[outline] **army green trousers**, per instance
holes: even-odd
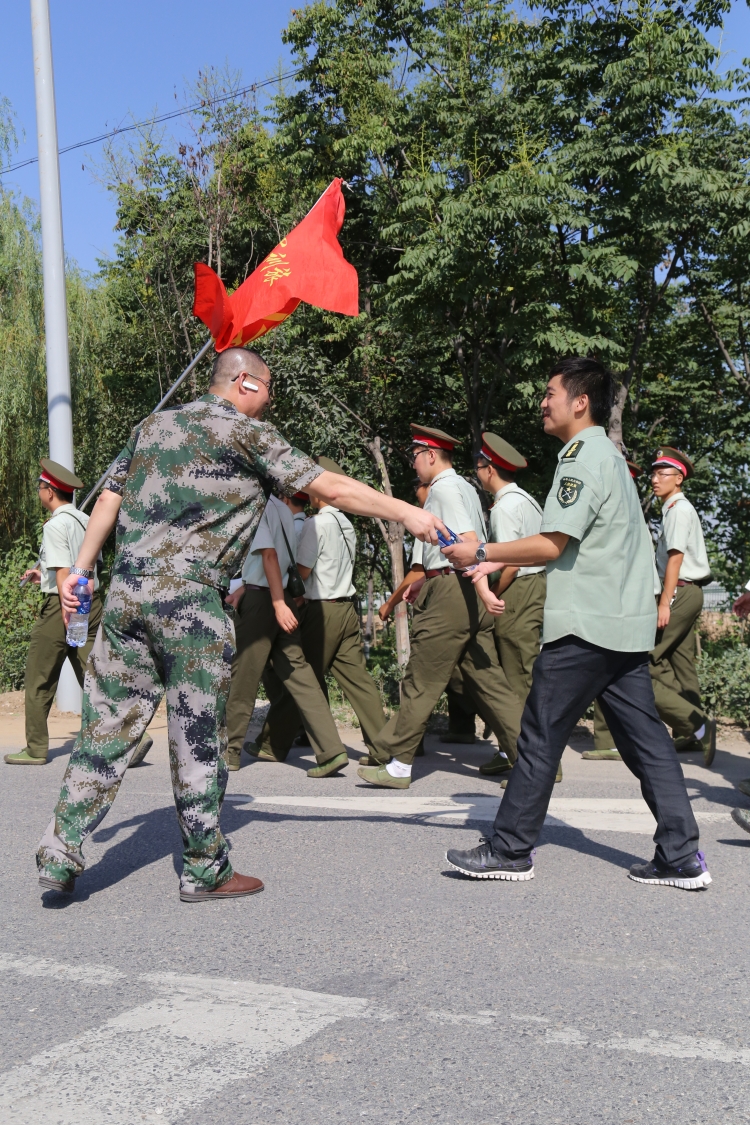
[[[604,715],[598,700],[594,701],[594,744],[596,750],[603,750],[616,749],[615,742],[606,722]]]
[[[505,605],[504,614],[494,618],[494,635],[499,661],[508,683],[523,707],[531,687],[534,663],[540,649],[539,640],[542,626],[546,591],[546,572],[538,572],[515,580],[502,595]],[[469,693],[464,690],[462,666],[458,665],[451,679],[448,692],[450,729],[452,733],[474,733],[475,713]],[[515,752],[510,760],[515,760]]]
[[[435,577],[425,582],[414,608],[410,658],[402,682],[401,706],[373,741],[374,756],[385,763],[394,757],[406,764],[411,764],[433,710],[459,663],[463,683],[480,715],[497,736],[500,748],[514,761],[522,707],[500,667],[495,644],[492,618],[486,611],[469,580],[452,574],[447,577]]]
[[[314,672],[322,691],[326,695],[325,674],[330,671],[357,716],[365,743],[369,751],[375,737],[385,725],[386,719],[375,683],[367,670],[362,648],[360,624],[352,602],[348,600],[340,602],[308,601],[299,612],[301,643],[304,657]],[[260,749],[269,749],[278,759],[286,756],[299,729],[301,718],[299,710],[290,694],[281,682],[273,669],[268,668],[263,681],[272,704],[257,743]]]
[[[114,801],[131,755],[166,692],[170,763],[176,810],[183,841],[182,890],[219,887],[233,875],[226,843],[218,825],[228,774],[225,761],[226,737],[225,715],[234,646],[234,628],[224,609],[218,590],[173,576],[114,576],[111,583],[85,677],[81,730],[65,773],[57,808],[40,844],[36,862],[41,872],[61,881],[80,874],[84,867],[82,844],[103,819]]]
[[[276,619],[269,590],[247,588],[238,606],[236,628],[237,652],[232,668],[232,679],[227,712],[229,748],[235,755],[241,752],[255,705],[258,688],[268,661],[277,679],[286,689],[296,705],[293,738],[297,731],[301,715],[318,763],[322,764],[345,751],[332,716],[329,705],[313,670],[305,659],[299,628],[291,634],[283,632]],[[292,599],[286,594],[287,605],[297,614],[297,608]]]
[[[700,690],[696,664],[695,624],[703,608],[703,589],[691,584],[676,589],[669,622],[665,629],[657,631],[656,644],[650,655],[650,670],[657,710],[662,721],[671,727],[674,737],[689,737],[706,722],[707,716],[701,705]]]
[[[25,719],[26,747],[31,757],[46,759],[49,751],[48,719],[65,659],[69,659],[79,684],[83,687],[86,666],[102,616],[102,605],[98,593],[93,596],[89,621],[88,642],[81,648],[66,645],[66,631],[63,620],[59,596],[51,593],[44,598],[40,614],[31,631],[25,674]]]

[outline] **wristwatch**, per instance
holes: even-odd
[[[74,566],[70,568],[70,573],[75,575],[88,578],[92,578],[94,574],[93,569],[89,569],[79,568]]]
[[[476,561],[480,563],[485,562],[487,558],[486,547],[486,543],[480,543],[475,555]]]

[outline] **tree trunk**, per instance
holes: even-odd
[[[377,522],[388,548],[391,561],[391,570],[392,590],[396,590],[404,577],[404,526],[396,521],[383,521],[378,518]],[[406,605],[402,602],[394,610],[397,658],[400,665],[405,666],[410,656],[410,645],[408,627],[408,615]],[[381,446],[380,437],[375,435],[367,444],[380,474],[384,492],[389,497],[393,496],[388,472]]]

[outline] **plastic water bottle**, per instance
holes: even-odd
[[[69,647],[83,647],[88,641],[88,625],[92,599],[88,589],[88,581],[84,576],[80,576],[76,585],[75,593],[79,601],[78,609],[71,615],[66,635],[66,642]]]

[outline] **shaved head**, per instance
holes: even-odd
[[[213,366],[210,386],[226,388],[235,378],[244,373],[257,376],[261,378],[268,378],[270,373],[267,365],[258,352],[253,349],[242,347],[230,347],[216,356]]]

